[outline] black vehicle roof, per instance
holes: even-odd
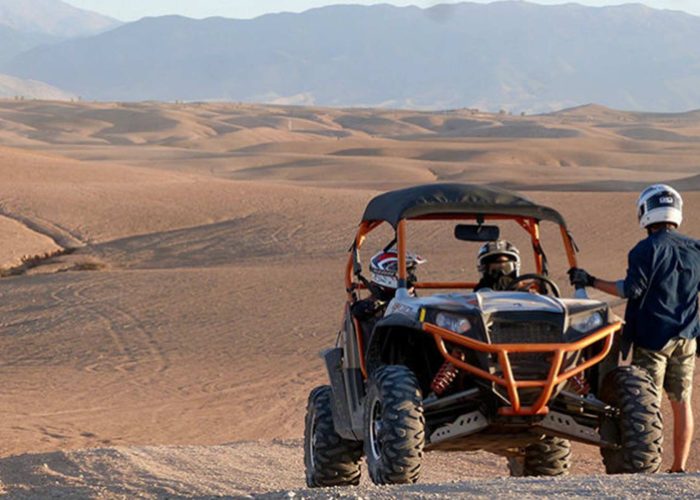
[[[498,188],[456,183],[436,183],[416,186],[384,193],[373,198],[367,206],[362,221],[385,221],[396,227],[400,220],[436,214],[503,215],[530,218],[540,221],[550,221],[566,227],[565,220],[556,210],[535,204],[530,200],[510,191]]]

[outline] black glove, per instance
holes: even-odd
[[[351,306],[351,312],[354,317],[361,321],[365,321],[377,315],[382,305],[379,301],[377,301],[370,299],[366,299],[357,302]]]
[[[571,285],[577,288],[588,287],[593,287],[595,282],[596,278],[583,269],[579,268],[571,268],[568,273],[570,280]]]

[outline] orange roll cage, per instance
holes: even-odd
[[[623,325],[619,322],[607,326],[582,339],[572,343],[542,344],[490,344],[466,337],[432,324],[421,321],[422,330],[433,337],[442,356],[456,367],[473,375],[481,377],[506,388],[511,407],[499,409],[499,414],[524,416],[545,414],[549,411],[546,405],[555,387],[599,362],[609,354],[614,335]],[[407,241],[406,230],[407,220],[477,220],[480,224],[487,221],[502,220],[514,221],[529,233],[535,256],[536,273],[542,274],[544,267],[543,254],[537,249],[541,249],[539,220],[527,217],[495,214],[459,214],[433,214],[400,220],[396,226],[399,287],[405,287],[407,277],[406,254]],[[516,381],[511,367],[509,353],[552,353],[553,358],[547,380]],[[384,221],[363,221],[360,225],[345,270],[345,283],[349,302],[356,300],[355,291],[365,287],[354,279],[356,258],[368,234],[381,225]],[[449,353],[445,342],[462,346],[485,353],[497,355],[503,376],[490,373],[457,358]],[[603,340],[603,348],[599,353],[572,369],[561,372],[566,354],[584,349]],[[476,287],[476,282],[418,282],[412,285],[418,289],[468,289]],[[559,226],[570,267],[577,267],[576,250],[572,237],[564,225]],[[518,390],[522,388],[541,388],[542,392],[533,406],[521,406]],[[353,318],[360,353],[361,371],[367,377],[364,344],[358,320]]]
[[[458,214],[452,215],[438,214],[418,217],[410,220],[477,220],[481,222],[499,220],[512,220],[518,223],[530,236],[533,248],[541,248],[539,221],[531,218],[502,215],[472,215]],[[348,298],[351,302],[354,298],[353,291],[365,288],[362,284],[354,281],[355,254],[359,252],[368,234],[381,225],[383,221],[365,221],[361,223],[355,238],[353,248],[348,259],[345,271],[345,286],[348,294]],[[406,257],[406,230],[407,218],[398,222],[396,229],[397,249],[399,264],[399,280],[407,280]],[[474,282],[417,282],[413,286],[418,289],[466,289],[475,287]],[[569,267],[577,267],[576,253],[573,242],[566,227],[560,226],[561,233],[566,251]],[[542,253],[535,252],[535,260],[536,272],[542,274],[544,266]]]

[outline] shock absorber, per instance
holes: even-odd
[[[570,379],[570,385],[573,390],[578,394],[584,396],[588,395],[590,391],[590,385],[586,379],[584,373],[579,373]]]
[[[448,361],[444,363],[432,381],[431,388],[434,393],[439,396],[443,394],[452,384],[455,380],[458,374],[458,368]],[[464,362],[464,354],[456,349],[451,352],[452,356]]]

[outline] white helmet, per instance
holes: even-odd
[[[379,252],[372,257],[369,268],[372,282],[383,287],[395,290],[398,288],[398,254],[395,248],[388,250]],[[418,265],[425,263],[426,260],[415,254],[407,252],[406,259],[407,270],[409,274],[409,281],[415,281],[416,279],[413,273]]]
[[[515,277],[519,275],[521,265],[520,252],[513,244],[505,240],[499,240],[486,243],[480,249],[477,257],[478,263],[477,270],[483,275],[487,274],[488,267],[498,256],[507,256],[512,263],[512,270],[503,274],[515,273]]]
[[[681,195],[675,189],[670,186],[662,184],[657,184],[648,187],[641,193],[637,203],[638,217],[641,228],[644,229],[653,224],[662,223],[671,223],[680,226],[683,219],[682,211],[683,203]]]

